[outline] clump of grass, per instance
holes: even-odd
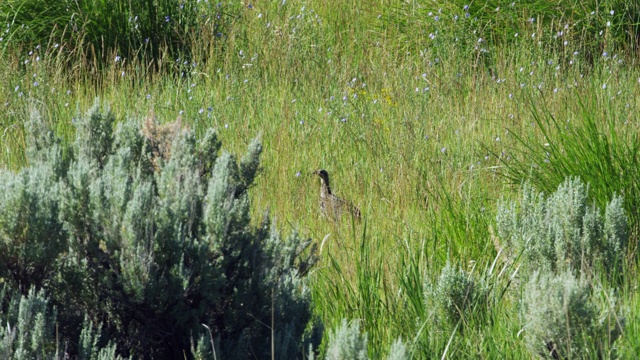
[[[149,1],[105,1],[101,0],[77,1],[8,0],[0,3],[0,22],[6,25],[5,37],[7,46],[14,49],[32,49],[49,44],[58,43],[66,50],[67,54],[80,52],[86,60],[94,61],[94,66],[100,67],[103,62],[108,62],[107,55],[116,54],[118,61],[131,60],[138,56],[143,56],[147,62],[162,62],[161,55],[166,54],[172,59],[183,56],[191,64],[192,50],[197,42],[199,46],[211,47],[214,41],[227,37],[230,26],[237,20],[239,6],[231,3],[198,2],[171,0]]]
[[[392,29],[404,41],[400,42],[406,49],[417,50],[423,49],[425,42],[441,56],[445,56],[453,48],[458,48],[456,54],[476,59],[498,48],[522,43],[522,38],[533,37],[549,51],[563,53],[569,47],[586,54],[592,61],[597,58],[606,50],[613,50],[635,52],[638,47],[639,24],[638,5],[634,3],[613,0],[605,1],[575,1],[560,4],[542,1],[514,2],[510,0],[494,0],[485,2],[453,1],[430,1],[423,0],[389,7],[383,29]],[[416,32],[415,24],[421,30]]]
[[[571,118],[562,121],[545,106],[530,105],[531,114],[538,132],[516,137],[521,146],[512,148],[512,152],[520,161],[502,161],[505,168],[504,174],[514,182],[521,183],[529,180],[534,187],[550,194],[570,176],[577,176],[589,184],[589,193],[599,207],[603,208],[609,203],[611,195],[617,193],[623,196],[625,208],[629,217],[629,224],[633,233],[637,233],[640,225],[640,214],[637,210],[640,202],[640,139],[637,131],[625,126],[628,121],[618,109],[613,108],[612,103],[608,101],[603,104],[598,98],[586,99],[577,96],[572,96],[578,105],[577,113]],[[605,108],[603,113],[601,106]]]

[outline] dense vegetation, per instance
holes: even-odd
[[[640,185],[638,125],[640,5],[629,1],[547,2],[374,1],[154,2],[6,0],[0,3],[0,178],[0,280],[2,284],[0,347],[18,358],[79,356],[88,359],[126,356],[211,358],[242,348],[249,357],[268,358],[274,353],[329,358],[635,358],[640,352],[640,298],[637,292]],[[319,216],[318,179],[310,174],[321,167],[330,171],[333,189],[362,209],[363,221],[334,223]],[[212,224],[226,219],[238,229],[211,241]],[[167,323],[184,337],[166,337]],[[211,213],[221,203],[230,217]],[[238,164],[232,154],[243,154],[250,143],[249,152]],[[275,221],[263,222],[265,209]],[[216,197],[214,189],[234,195]],[[243,308],[250,297],[255,310]]]

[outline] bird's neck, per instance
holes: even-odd
[[[322,181],[321,191],[321,195],[330,194],[332,194],[330,187],[328,183],[329,182],[326,182]]]

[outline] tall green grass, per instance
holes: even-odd
[[[152,1],[112,1],[96,0],[74,1],[64,0],[52,2],[37,0],[7,0],[0,3],[0,20],[3,24],[7,48],[29,50],[43,46],[56,44],[63,49],[71,65],[78,61],[86,61],[97,67],[115,58],[119,61],[130,61],[135,58],[142,59],[158,67],[160,62],[178,60],[190,63],[205,60],[196,56],[202,52],[195,49],[214,47],[217,41],[227,37],[233,25],[238,19],[240,6],[231,2],[187,1],[168,0]]]
[[[520,161],[504,161],[507,177],[517,183],[530,179],[536,188],[550,193],[569,176],[579,176],[590,185],[591,193],[598,205],[603,206],[609,202],[614,194],[623,195],[627,212],[637,234],[639,221],[637,207],[640,201],[639,164],[640,166],[639,139],[634,120],[624,113],[629,104],[616,103],[613,96],[605,99],[589,94],[590,98],[578,97],[566,106],[571,108],[571,117],[560,118],[547,108],[543,98],[540,107],[530,105],[531,116],[541,135],[540,140],[536,140],[530,136],[519,137],[520,146],[514,152]],[[594,93],[604,90],[607,88],[594,89]]]
[[[638,12],[639,8],[637,3],[624,1],[570,1],[560,2],[538,1],[516,2],[508,0],[498,0],[479,2],[459,1],[433,1],[420,0],[393,4],[385,14],[389,20],[383,29],[392,31],[402,40],[398,43],[404,48],[416,50],[424,49],[425,42],[445,55],[452,46],[460,48],[463,52],[472,57],[481,57],[478,52],[486,54],[490,46],[500,46],[522,43],[524,36],[530,36],[542,43],[545,48],[557,53],[580,50],[592,62],[605,51],[617,50],[632,53],[638,50],[638,36],[640,32]]]
[[[262,2],[234,9],[235,23],[218,43],[196,32],[187,50],[206,62],[177,61],[164,46],[159,49],[159,73],[142,56],[114,62],[119,51],[105,52],[103,67],[93,68],[88,60],[76,56],[69,67],[67,53],[50,41],[37,48],[1,41],[0,129],[0,162],[11,169],[25,165],[23,121],[30,105],[44,109],[59,135],[71,139],[76,112],[88,108],[97,96],[109,103],[116,115],[133,114],[141,119],[153,111],[162,122],[179,118],[197,132],[214,125],[226,147],[238,154],[257,133],[263,136],[263,170],[251,192],[255,212],[269,207],[281,225],[315,238],[322,247],[320,263],[312,272],[315,309],[328,328],[341,324],[342,318],[359,319],[369,338],[369,356],[382,357],[400,336],[414,358],[529,358],[518,317],[519,279],[517,265],[504,262],[493,242],[496,200],[513,195],[521,181],[532,176],[533,185],[550,192],[568,175],[580,175],[600,203],[616,192],[625,195],[628,212],[637,228],[634,169],[640,71],[636,66],[633,4],[607,2],[544,7],[540,3],[509,8],[511,2],[490,4],[470,3],[469,19],[459,2],[385,2]],[[433,325],[433,310],[422,301],[425,281],[435,281],[447,262],[484,278],[490,286],[490,308],[482,317],[473,311],[463,324],[444,330]],[[364,214],[363,224],[332,224],[321,218],[317,210],[319,186],[310,172],[323,167],[331,173],[333,191],[357,204]],[[638,317],[635,291],[620,294],[631,310],[630,320]],[[619,340],[633,350],[638,333],[635,324]],[[636,281],[635,260],[630,256],[626,287]],[[570,35],[555,36],[569,23]]]

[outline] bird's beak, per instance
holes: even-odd
[[[319,175],[319,171],[317,170],[316,170],[312,172],[312,175]]]

